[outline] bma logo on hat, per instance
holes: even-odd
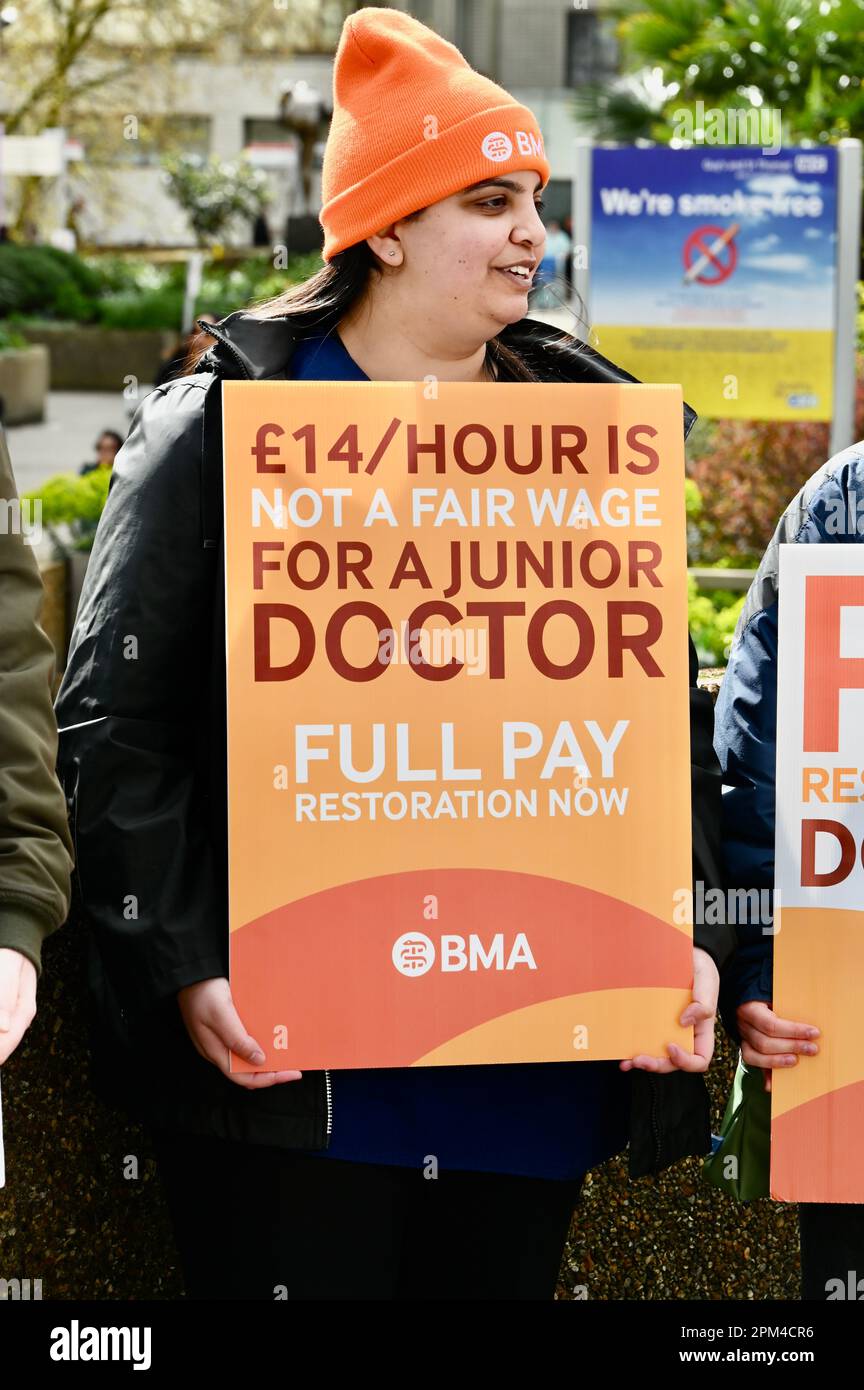
[[[493,161],[500,162],[509,158],[512,153],[513,145],[507,134],[496,130],[486,135],[482,142],[481,151],[484,156]]]
[[[397,939],[392,948],[392,961],[397,970],[404,975],[415,977],[425,974],[433,965],[435,958],[435,947],[430,938],[423,933],[415,932],[404,935]]]
[[[512,155],[514,146],[513,141],[505,132],[495,131],[486,135],[481,146],[481,151],[484,156],[495,162],[505,161]],[[533,131],[514,130],[513,135],[519,155],[535,155],[545,159],[542,136]]]

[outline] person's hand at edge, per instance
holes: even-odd
[[[231,1051],[254,1065],[263,1064],[266,1056],[255,1040],[248,1034],[235,1008],[228,979],[224,977],[214,977],[185,987],[178,991],[177,999],[182,1018],[193,1044],[200,1055],[215,1066],[233,1083],[247,1089],[258,1089],[300,1079],[303,1073],[297,1070],[265,1071],[253,1073],[232,1073],[229,1069]]]
[[[0,1065],[6,1062],[15,1050],[33,1019],[36,1011],[37,971],[31,960],[13,948],[0,948]]]
[[[682,1027],[694,1026],[694,1044],[692,1053],[673,1043],[666,1043],[667,1057],[658,1057],[642,1054],[621,1061],[619,1065],[623,1072],[634,1068],[664,1074],[677,1070],[699,1073],[707,1071],[713,1056],[714,1046],[714,1027],[717,1009],[720,981],[716,963],[708,953],[699,947],[693,947],[694,979],[692,989],[692,999],[678,1020]]]
[[[742,1042],[741,1053],[744,1063],[749,1066],[757,1066],[763,1069],[764,1089],[770,1092],[772,1069],[797,1065],[798,1055],[816,1055],[820,1049],[814,1040],[820,1036],[820,1029],[813,1025],[779,1018],[767,1002],[752,999],[736,1009],[736,1022]]]

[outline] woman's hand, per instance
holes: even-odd
[[[1,948],[0,953],[0,1066],[11,1056],[35,1016],[36,1005],[37,971],[32,962],[18,951],[10,948]]]
[[[178,990],[177,1000],[183,1020],[192,1041],[199,1054],[214,1065],[234,1084],[249,1089],[257,1089],[299,1079],[303,1073],[295,1070],[249,1073],[230,1073],[229,1068],[229,1051],[256,1065],[265,1062],[265,1055],[257,1043],[246,1031],[235,1009],[227,977],[214,977]]]
[[[740,1005],[736,1012],[737,1027],[742,1040],[741,1054],[745,1065],[763,1068],[765,1091],[771,1091],[771,1068],[797,1065],[797,1054],[814,1055],[820,1050],[814,1040],[820,1036],[820,1030],[812,1025],[784,1020],[778,1017],[767,1003],[753,1000]]]
[[[709,1066],[714,1052],[714,1028],[719,990],[719,974],[713,958],[701,948],[693,947],[694,980],[691,1000],[678,1021],[684,1027],[695,1025],[693,1054],[672,1043],[666,1044],[668,1056],[661,1058],[642,1054],[620,1062],[620,1070],[625,1071],[635,1068],[664,1074],[678,1069],[693,1072],[706,1072]]]

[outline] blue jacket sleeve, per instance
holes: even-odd
[[[735,1019],[736,1007],[751,1000],[772,1001],[778,616],[779,612],[779,546],[787,544],[861,543],[864,539],[864,520],[859,502],[864,493],[864,445],[858,443],[832,457],[802,487],[780,519],[747,596],[715,711],[715,747],[723,774],[723,855],[728,903],[737,932],[738,949],[721,973],[720,1016],[730,1036],[740,1041]]]
[[[724,970],[721,983],[720,1012],[726,1030],[738,1040],[734,1014],[739,1004],[755,999],[771,1002],[773,936],[771,918],[774,876],[774,857],[778,601],[753,616],[732,651],[715,710],[715,746],[723,772],[722,823],[727,900],[738,936],[738,951]]]

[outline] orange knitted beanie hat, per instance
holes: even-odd
[[[551,173],[534,113],[469,65],[457,48],[408,14],[388,8],[366,7],[349,16],[343,26],[335,58],[333,90],[334,110],[323,162],[321,224],[325,234],[322,256],[325,261],[401,218],[483,179],[514,171],[538,171],[545,187]]]

